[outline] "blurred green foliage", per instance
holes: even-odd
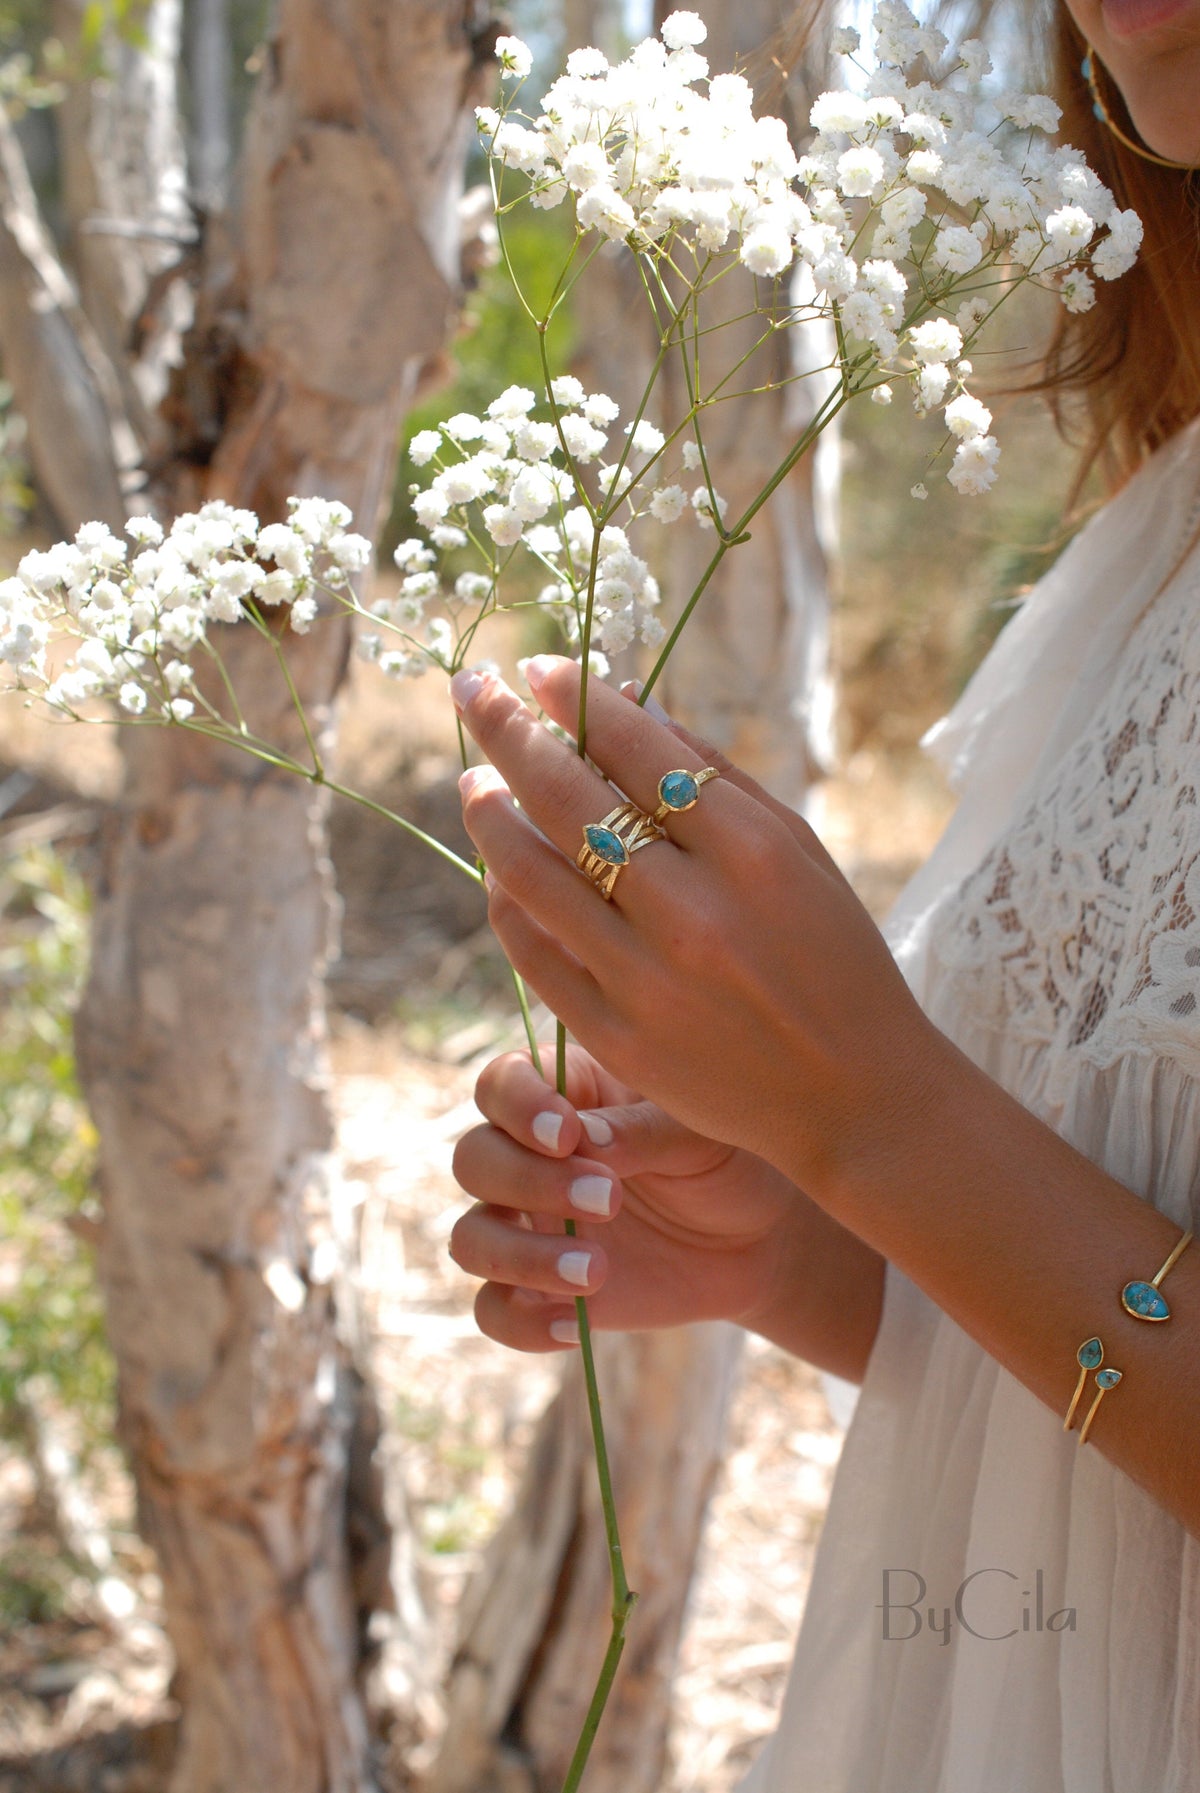
[[[83,881],[65,860],[47,850],[33,850],[0,864],[0,1434],[17,1441],[25,1437],[20,1398],[31,1377],[39,1377],[74,1418],[83,1457],[113,1433],[114,1375],[90,1250],[74,1229],[94,1218],[92,1187],[96,1140],[75,1080],[71,1016],[86,970],[88,904]]]

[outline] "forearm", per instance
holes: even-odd
[[[1181,1227],[1098,1169],[937,1035],[923,1100],[894,1127],[873,1129],[876,1148],[857,1149],[825,1196],[838,1218],[901,1269],[990,1354],[1057,1414],[1065,1414],[1080,1374],[1075,1351],[1093,1335],[1103,1340],[1105,1365],[1123,1371],[1121,1383],[1103,1398],[1085,1448],[1094,1446],[1200,1537],[1200,1245],[1184,1252],[1163,1286],[1172,1317],[1152,1324],[1125,1313],[1118,1295],[1127,1281],[1152,1279],[1182,1235]],[[1080,1424],[1097,1391],[1090,1373],[1075,1423]],[[1063,1437],[1063,1451],[1079,1448],[1076,1437]]]
[[[740,1323],[793,1355],[857,1384],[862,1382],[882,1313],[885,1261],[879,1252],[834,1219],[806,1196],[797,1192],[773,1254],[770,1282],[761,1302],[739,1318]]]

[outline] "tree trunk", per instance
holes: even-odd
[[[570,1374],[542,1424],[516,1504],[483,1567],[463,1619],[451,1676],[447,1737],[425,1793],[550,1793],[560,1785],[580,1730],[608,1632],[608,1561],[578,1373]],[[629,1582],[643,1594],[630,1622],[626,1654],[589,1764],[587,1793],[652,1793],[663,1776],[670,1716],[670,1684],[711,1485],[721,1459],[726,1415],[740,1360],[741,1334],[733,1327],[695,1327],[679,1333],[601,1339],[598,1353],[606,1432],[615,1464],[615,1488]],[[664,700],[678,717],[721,746],[786,800],[798,807],[827,753],[831,700],[826,661],[828,599],[827,564],[835,521],[837,442],[829,435],[776,494],[699,605],[665,678]],[[626,251],[603,246],[577,296],[580,377],[616,399],[627,419],[639,401],[655,346],[635,270]],[[720,405],[705,417],[715,483],[734,515],[762,488],[824,395],[821,377]],[[743,65],[784,20],[777,0],[708,12],[706,52],[715,71]],[[747,389],[831,359],[833,343],[795,330],[760,350],[740,383]],[[661,572],[666,606],[677,614],[711,555],[714,536],[680,524]],[[732,274],[717,284],[716,305],[727,319],[747,309],[749,281]],[[732,365],[756,339],[752,320],[717,337],[722,364]],[[599,41],[606,10],[576,0],[568,15],[585,41]]]
[[[127,789],[107,841],[97,900],[93,975],[80,1022],[81,1069],[100,1132],[105,1224],[100,1258],[120,1379],[121,1428],[134,1468],[143,1523],[159,1557],[184,1717],[172,1793],[361,1793],[374,1784],[362,1686],[374,1610],[388,1602],[387,1529],[370,1452],[376,1426],[349,1348],[352,1317],[332,1272],[349,1232],[331,1168],[321,976],[329,952],[332,913],[322,797],[306,784],[190,737],[135,733],[126,740]],[[196,259],[195,317],[163,411],[166,432],[144,500],[164,519],[215,496],[278,518],[290,493],[342,498],[369,533],[389,493],[400,419],[425,363],[439,354],[458,294],[457,202],[470,117],[490,43],[462,2],[395,5],[388,0],[282,0],[271,32],[237,181],[242,207],[227,229],[215,220]],[[332,620],[287,644],[292,675],[326,754],[349,640],[345,621]],[[246,631],[222,644],[253,727],[300,753],[304,742],[270,654]]]

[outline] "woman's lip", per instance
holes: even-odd
[[[1193,0],[1102,0],[1102,14],[1106,30],[1116,39],[1128,38],[1167,23],[1189,8]]]

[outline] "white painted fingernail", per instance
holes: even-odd
[[[591,1253],[580,1251],[567,1251],[560,1255],[557,1265],[558,1273],[563,1280],[575,1286],[583,1288],[588,1287],[591,1258]]]
[[[551,1322],[548,1329],[551,1338],[560,1343],[569,1344],[578,1344],[580,1340],[580,1334],[578,1322],[573,1319],[560,1319]]]
[[[584,1175],[573,1180],[569,1187],[568,1195],[572,1206],[585,1213],[606,1217],[611,1213],[612,1180],[606,1177],[591,1175]]]
[[[559,657],[547,654],[532,656],[525,664],[525,676],[532,690],[536,691],[555,668]]]
[[[599,1146],[606,1146],[612,1143],[614,1135],[612,1127],[605,1117],[597,1113],[584,1111],[580,1113],[580,1121],[590,1142]]]
[[[659,721],[669,725],[671,718],[652,692],[641,704],[647,713]],[[645,683],[640,680],[632,680],[621,686],[622,694],[641,701]]]
[[[467,707],[472,699],[482,687],[484,680],[480,674],[465,667],[455,674],[450,682],[450,691],[455,707],[461,710]]]
[[[461,796],[466,797],[482,785],[500,782],[493,766],[485,763],[468,768],[459,775],[458,784]]]
[[[563,1121],[563,1115],[552,1111],[545,1111],[538,1114],[533,1120],[531,1129],[536,1141],[550,1151],[556,1151]]]

